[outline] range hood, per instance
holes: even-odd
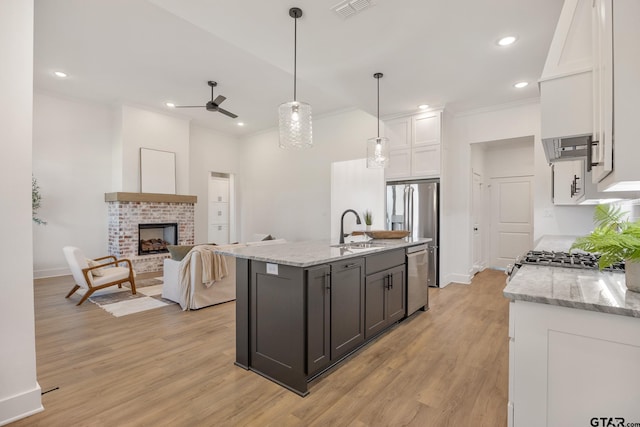
[[[577,135],[564,137],[546,138],[542,140],[546,158],[549,163],[565,160],[575,160],[579,158],[586,158],[588,148],[591,147],[592,135],[590,134],[586,134],[584,135]]]

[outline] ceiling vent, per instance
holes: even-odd
[[[342,17],[345,18],[349,17],[363,10],[372,5],[371,0],[352,0],[348,1],[343,1],[331,7],[332,10]]]

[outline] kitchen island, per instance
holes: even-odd
[[[509,426],[521,427],[528,426],[608,425],[592,423],[591,419],[613,418],[612,425],[619,425],[615,418],[623,418],[628,422],[640,422],[640,409],[638,405],[640,374],[640,294],[626,290],[624,273],[551,266],[523,265],[510,279],[503,294],[511,300],[509,315],[509,395],[508,414]],[[535,250],[567,251],[574,238],[544,238]]]
[[[226,250],[222,253],[236,257],[236,365],[255,372],[302,396],[308,395],[307,383],[335,365],[389,327],[406,317],[407,291],[406,248],[428,243],[431,239],[408,239],[378,240],[333,246],[329,241],[315,241],[284,243],[265,246],[250,246]],[[426,276],[424,280],[426,293]]]

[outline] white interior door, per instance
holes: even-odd
[[[491,266],[495,268],[505,268],[514,262],[516,257],[525,253],[532,248],[533,238],[533,176],[524,176],[522,177],[492,178],[491,183]]]
[[[483,191],[482,176],[476,172],[473,172],[472,197],[472,252],[473,250],[472,259],[473,260],[472,275],[484,269],[484,257],[482,252],[483,232],[483,219],[482,215],[483,209],[482,203],[483,199]]]

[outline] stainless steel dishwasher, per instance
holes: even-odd
[[[410,247],[406,249],[407,265],[407,317],[419,309],[425,311],[429,308],[428,293],[428,272],[429,268],[428,261],[428,246],[425,244]]]

